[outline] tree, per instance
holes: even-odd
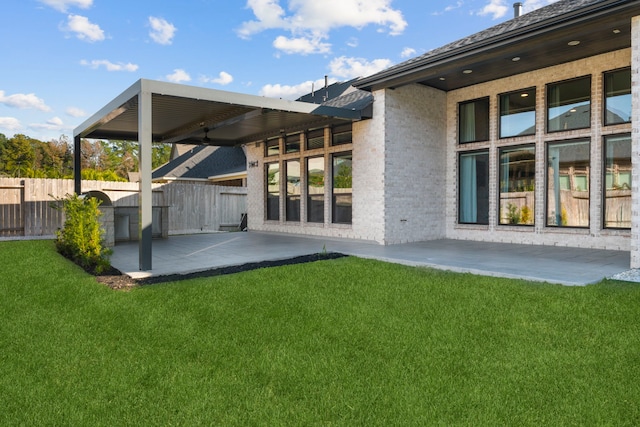
[[[30,138],[22,134],[18,134],[7,140],[3,145],[0,155],[1,161],[3,165],[4,172],[10,176],[19,177],[28,176],[32,175],[34,168],[35,153]]]

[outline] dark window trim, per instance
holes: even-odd
[[[500,207],[500,168],[501,164],[500,159],[501,153],[506,150],[514,151],[519,149],[528,148],[534,148],[534,163],[535,163],[536,149],[536,143],[534,142],[510,146],[503,146],[498,148],[497,169],[498,175],[497,180],[497,225],[501,227],[535,227],[535,188],[534,191],[534,220],[532,224],[502,224],[500,221],[500,214],[501,216]],[[535,165],[534,166],[534,171],[537,172],[535,169]]]
[[[486,96],[478,98],[461,102],[458,103],[457,113],[458,129],[457,127],[458,135],[457,141],[459,145],[464,145],[479,142],[489,141],[491,139],[490,130],[491,103],[491,96]],[[472,103],[480,102],[479,101],[487,101],[487,139],[477,139],[470,141],[460,142],[461,131],[461,126],[462,124],[460,110],[461,106]]]
[[[545,152],[544,167],[545,173],[544,186],[544,200],[545,210],[544,227],[547,229],[566,229],[589,230],[591,223],[590,208],[591,210],[591,172],[592,168],[590,166],[590,172],[588,177],[589,195],[589,207],[588,211],[589,215],[588,220],[589,225],[585,226],[556,226],[548,225],[548,214],[549,216],[548,207],[549,209],[548,202],[548,179],[549,181],[548,166],[549,155],[548,151],[550,145],[567,143],[578,142],[587,142],[591,145],[592,141],[590,137],[582,137],[571,139],[561,140],[545,141]],[[589,165],[591,166],[592,159],[590,149],[589,152]]]
[[[566,132],[583,129],[591,129],[591,119],[593,107],[593,79],[591,74],[587,75],[581,76],[563,80],[553,82],[545,84],[545,133],[550,134],[554,134],[560,132]],[[549,105],[550,87],[552,86],[570,82],[573,81],[582,80],[583,79],[588,79],[590,91],[589,92],[589,102],[590,106],[589,115],[589,126],[564,130],[549,130]]]
[[[601,136],[602,142],[601,146],[602,152],[602,185],[601,198],[602,196],[601,205],[602,209],[601,220],[601,228],[604,230],[630,230],[630,227],[613,227],[605,225],[606,221],[606,169],[605,165],[606,159],[606,138],[627,136],[632,139],[632,133],[628,132],[622,132],[624,133],[605,135]],[[632,181],[632,189],[634,184]]]
[[[631,123],[631,118],[629,121],[611,124],[606,124],[607,106],[607,101],[606,103],[607,98],[606,87],[606,75],[609,74],[628,70],[632,71],[630,67],[623,67],[615,69],[602,72],[602,123],[604,127],[612,126],[616,126]],[[631,90],[632,88],[632,81],[631,83]]]
[[[264,221],[280,221],[280,206],[282,199],[282,165],[280,161],[271,161],[273,162],[264,163],[264,178],[265,182],[264,189]],[[269,186],[268,175],[269,177],[269,166],[277,163],[279,170],[280,176],[278,184],[278,203],[277,218],[273,219],[268,217]]]
[[[335,178],[334,169],[334,158],[339,157],[346,155],[351,155],[353,163],[353,150],[347,150],[345,151],[336,152],[330,154],[331,176],[331,188],[330,192],[331,198],[331,216],[330,220],[332,224],[338,224],[353,225],[353,217],[351,222],[339,222],[335,220],[335,216],[334,214],[335,210],[334,201]],[[352,204],[353,202],[353,186],[351,189]],[[353,177],[353,169],[352,171],[352,179]]]
[[[502,96],[510,95],[527,91],[534,91],[534,115],[537,119],[537,86],[531,86],[533,87],[524,88],[498,94],[498,102],[498,139],[505,139],[516,138],[529,137],[535,135],[537,131],[537,121],[534,117],[534,128],[533,133],[527,134],[518,135],[501,137],[502,130],[501,128],[502,108],[502,104],[501,100]]]
[[[456,218],[457,224],[462,225],[472,225],[489,226],[489,218],[487,219],[487,223],[473,222],[462,222],[460,219],[461,210],[460,212],[461,198],[461,184],[460,180],[461,176],[461,162],[460,160],[462,155],[486,153],[489,161],[488,167],[490,168],[491,157],[489,148],[481,148],[483,149],[470,150],[458,151],[457,156],[457,193]],[[490,174],[488,168],[487,179],[490,179]],[[487,185],[490,184],[488,180]]]

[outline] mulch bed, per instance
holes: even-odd
[[[228,274],[232,274],[261,268],[274,267],[312,262],[323,260],[334,259],[345,257],[346,255],[339,253],[330,252],[328,253],[320,253],[295,257],[281,260],[256,262],[234,266],[217,268],[184,274],[175,274],[159,276],[153,276],[148,278],[138,279],[134,279],[122,273],[113,267],[109,270],[95,276],[97,281],[116,290],[127,290],[139,286],[197,278],[210,277]]]

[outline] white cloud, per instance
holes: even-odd
[[[510,10],[512,10],[512,2],[505,0],[489,0],[489,1],[478,14],[482,16],[491,15],[493,19],[500,19],[507,15]],[[525,0],[523,4],[523,13],[527,13],[547,5],[557,2],[558,0]]]
[[[68,107],[65,112],[68,115],[75,118],[84,117],[88,114],[83,110],[79,108],[75,107]]]
[[[346,42],[347,46],[354,48],[358,47],[359,43],[359,40],[356,38],[352,37]]]
[[[357,77],[361,77],[368,76],[387,68],[392,65],[392,61],[388,59],[376,59],[372,61],[365,60],[367,59],[342,56],[333,59],[329,65],[332,75],[343,78],[349,79]]]
[[[96,69],[102,66],[106,68],[107,71],[124,71],[133,72],[138,70],[138,65],[130,63],[113,63],[107,60],[95,60],[89,61],[85,60],[81,60],[80,63],[81,65]]]
[[[288,38],[284,36],[279,36],[274,40],[273,45],[276,49],[280,50],[287,54],[301,54],[303,55],[321,53],[319,54],[329,53],[331,48],[330,44],[321,42],[321,38],[307,38],[303,37],[293,38]]]
[[[104,31],[96,24],[90,22],[88,18],[80,15],[69,15],[67,21],[67,26],[63,29],[74,33],[78,39],[91,42],[101,41],[105,39]]]
[[[166,45],[171,44],[177,30],[175,26],[164,19],[156,17],[150,16],[149,19],[149,23],[151,27],[149,34],[152,40],[159,44]]]
[[[509,9],[506,5],[506,0],[490,0],[490,2],[486,5],[483,8],[478,14],[482,16],[491,15],[493,20],[501,18],[506,15],[506,14]]]
[[[61,130],[65,128],[64,122],[58,117],[54,117],[50,119],[45,123],[34,123],[29,125],[30,128],[41,130],[46,130],[57,131]]]
[[[324,87],[324,79],[320,79],[315,81],[306,81],[297,85],[268,84],[262,87],[259,93],[262,96],[274,98],[280,98],[293,100],[298,98],[311,92],[315,89],[317,91]],[[336,79],[330,79],[329,84],[335,83]]]
[[[82,9],[86,9],[92,6],[93,0],[39,0],[40,2],[57,10],[61,12],[67,12],[69,7],[78,7]]]
[[[11,117],[0,117],[0,129],[6,130],[9,131],[16,131],[21,130],[22,126],[19,120],[15,118]]]
[[[43,100],[32,93],[30,94],[15,94],[6,96],[4,91],[0,90],[0,103],[11,107],[23,109],[35,109],[46,112],[51,110],[51,108],[45,104],[44,100]]]
[[[413,48],[407,47],[403,49],[403,50],[401,53],[401,57],[404,58],[408,58],[413,56],[417,53],[415,49]]]
[[[166,79],[171,82],[176,83],[188,82],[192,80],[190,76],[185,70],[181,69],[174,69],[174,73],[170,74],[166,76]]]
[[[221,71],[223,72],[220,72],[218,77],[213,77],[201,76],[199,80],[203,83],[212,83],[221,85],[225,85],[229,84],[234,81],[233,80],[233,76],[225,71]]]
[[[393,35],[399,35],[404,31],[407,25],[401,11],[391,8],[391,0],[325,0],[321,2],[314,0],[289,0],[288,5],[288,14],[280,4],[280,0],[247,0],[247,8],[251,9],[257,19],[244,22],[237,31],[240,37],[247,38],[264,30],[277,29],[289,32],[292,37],[288,38],[281,36],[273,43],[276,48],[288,49],[289,53],[326,53],[331,45],[319,41],[327,39],[331,30],[343,27],[353,27],[359,29],[371,24],[376,25]],[[306,47],[296,46],[307,43]]]

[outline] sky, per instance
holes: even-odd
[[[139,0],[13,0],[0,4],[0,53],[3,59],[0,69],[0,132],[9,137],[20,133],[45,141],[65,136],[71,139],[75,128],[138,80],[142,78],[276,98],[295,99],[322,86],[327,75],[330,83],[369,75],[512,18],[512,0],[189,0],[173,1]],[[558,0],[523,0],[523,14]]]

